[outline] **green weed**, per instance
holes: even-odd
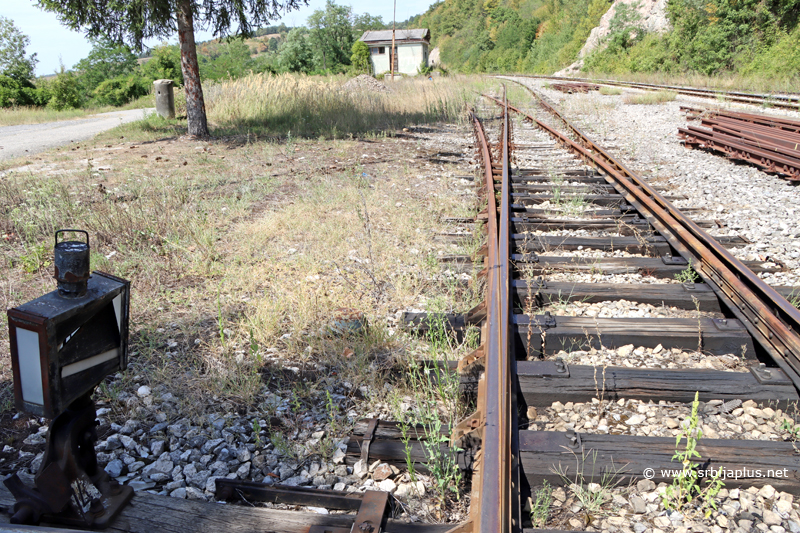
[[[697,283],[701,278],[693,268],[691,258],[686,268],[682,271],[674,275],[674,279],[682,283]]]
[[[707,518],[717,507],[715,498],[721,489],[725,486],[724,482],[720,477],[723,471],[719,469],[713,477],[703,477],[698,470],[698,465],[691,460],[701,458],[700,453],[696,450],[697,444],[702,436],[702,430],[698,427],[699,423],[698,409],[699,405],[699,392],[697,392],[693,401],[691,413],[687,422],[681,424],[679,433],[676,439],[676,450],[672,460],[679,460],[682,465],[682,470],[674,479],[672,485],[668,486],[662,497],[665,508],[679,510],[696,500],[699,502],[699,510],[703,512]],[[681,440],[686,440],[683,449],[679,448]],[[701,483],[703,478],[706,482],[704,487]]]
[[[530,515],[533,528],[543,528],[546,524],[550,514],[550,507],[552,503],[552,488],[547,481],[544,481],[542,487],[536,490],[532,502]]]

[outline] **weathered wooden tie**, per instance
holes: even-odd
[[[530,485],[535,486],[545,481],[561,486],[566,482],[558,472],[566,473],[567,479],[574,479],[576,471],[582,472],[585,483],[606,481],[623,485],[645,479],[645,472],[654,474],[651,481],[671,483],[675,475],[682,467],[680,462],[672,460],[676,449],[675,438],[581,433],[576,443],[573,433],[533,431],[520,431],[520,459],[523,471]],[[702,438],[696,448],[702,458],[694,460],[702,468],[724,469],[732,473],[725,481],[726,488],[771,485],[778,490],[798,495],[800,491],[800,456],[795,451],[792,443],[754,440],[720,440]],[[734,478],[735,471],[739,471],[739,479]]]
[[[637,347],[655,348],[659,345],[667,349],[676,348],[688,351],[699,350],[704,353],[717,355],[732,354],[748,359],[755,359],[753,342],[745,327],[737,319],[691,318],[631,318],[555,317],[548,315],[521,315],[513,315],[515,339],[518,359],[538,357],[544,350],[544,354],[603,348],[612,349],[631,344]]]

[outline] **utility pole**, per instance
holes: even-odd
[[[396,0],[394,0],[393,20],[392,41],[392,47],[391,51],[390,58],[391,63],[390,68],[392,79],[394,79],[394,67],[396,50],[395,45],[395,36],[396,14]]]

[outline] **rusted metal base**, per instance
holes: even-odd
[[[47,447],[40,469],[35,478],[35,488],[27,487],[15,473],[5,480],[4,484],[14,496],[16,501],[12,511],[11,523],[20,524],[37,524],[41,521],[67,525],[99,529],[106,528],[135,494],[131,487],[121,486],[97,465],[94,444],[97,440],[95,411],[90,392],[71,404],[61,415],[51,421],[48,434]]]

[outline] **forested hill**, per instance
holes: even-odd
[[[668,0],[666,11],[672,28],[664,34],[648,34],[634,10],[623,6],[611,20],[611,33],[600,48],[586,59],[584,70],[600,73],[653,72],[719,74],[734,72],[794,78],[800,76],[800,0]],[[607,0],[446,0],[432,5],[427,12],[410,21],[411,26],[431,29],[433,44],[440,47],[441,61],[451,69],[464,72],[515,72],[552,73],[574,62],[591,31],[614,2]]]

